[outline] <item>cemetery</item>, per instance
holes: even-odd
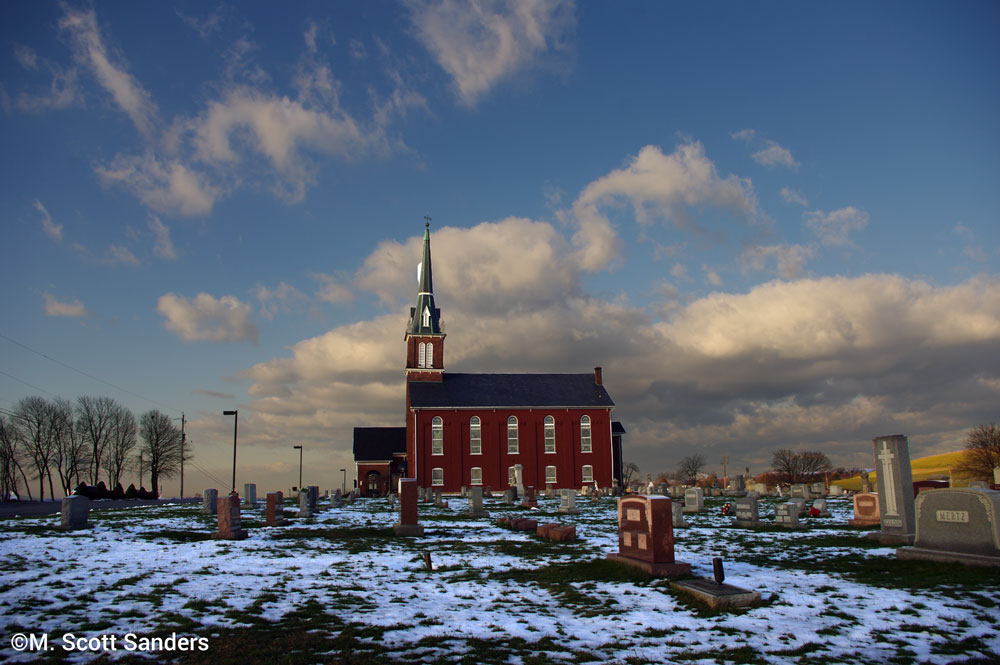
[[[696,497],[700,512],[679,512],[679,501],[662,496],[598,497],[533,495],[537,508],[474,491],[434,504],[414,480],[403,482],[401,497],[315,502],[317,488],[305,488],[298,497],[263,491],[267,501],[251,507],[240,497],[207,493],[218,513],[206,514],[202,502],[88,511],[83,497],[69,501],[62,516],[7,519],[0,535],[0,614],[5,634],[45,632],[55,641],[61,634],[207,638],[208,652],[174,653],[155,662],[226,662],[631,663],[699,662],[712,663],[987,663],[1000,659],[1000,566],[966,565],[964,559],[997,560],[996,492],[978,489],[924,490],[916,504],[896,507],[915,516],[916,536],[913,546],[886,545],[868,535],[880,526],[850,526],[856,507],[850,494],[827,495],[822,517],[799,512],[799,499],[764,495],[736,501],[736,519],[721,512],[727,497]],[[33,662],[38,654],[12,651],[6,643],[2,655],[10,662]],[[99,654],[75,653],[71,662],[95,661]],[[966,551],[944,555],[957,539]],[[796,529],[778,522],[778,514],[796,522]],[[151,662],[123,654],[126,662]],[[50,652],[56,663],[69,654]]]

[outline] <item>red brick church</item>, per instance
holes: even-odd
[[[406,427],[371,427],[354,429],[354,454],[359,488],[363,496],[385,496],[401,477],[415,478],[420,486],[456,493],[463,487],[482,486],[499,492],[514,485],[514,465],[521,464],[524,486],[567,488],[598,485],[605,488],[622,482],[621,439],[625,429],[610,419],[614,404],[604,386],[600,366],[585,374],[474,374],[445,372],[444,353],[445,334],[441,329],[440,309],[434,305],[429,228],[425,228],[422,260],[418,270],[418,293],[404,336],[406,347]]]

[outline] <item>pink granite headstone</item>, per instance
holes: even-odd
[[[275,492],[267,493],[266,498],[266,524],[269,526],[280,526],[284,525],[284,513],[283,492]]]
[[[397,536],[421,536],[425,533],[423,527],[418,524],[418,510],[417,481],[413,479],[401,478],[399,482],[398,490],[399,498],[399,521],[394,526],[394,531]]]
[[[619,554],[607,554],[609,559],[629,564],[657,576],[670,577],[690,574],[691,566],[687,563],[675,561],[674,552],[672,503],[670,498],[662,496],[631,496],[618,499],[619,536]]]
[[[240,505],[239,495],[232,494],[218,500],[218,531],[212,536],[217,539],[239,540],[247,538],[248,532],[241,528]]]

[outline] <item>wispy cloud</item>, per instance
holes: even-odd
[[[63,225],[54,223],[49,213],[40,200],[36,199],[32,206],[41,213],[42,217],[41,222],[43,230],[52,240],[59,241],[63,240]]]
[[[171,239],[169,228],[157,217],[154,214],[149,221],[149,227],[153,234],[155,239],[155,243],[153,249],[154,254],[159,257],[166,260],[175,260],[178,256],[175,248]]]
[[[215,398],[226,399],[232,399],[236,396],[234,394],[215,391],[204,389],[196,389],[192,390],[192,394],[202,395]]]
[[[804,207],[808,205],[808,199],[798,191],[784,186],[779,193],[783,200],[787,203],[800,205]]]
[[[251,307],[232,296],[224,296],[217,298],[202,292],[192,299],[169,293],[159,297],[157,311],[166,318],[165,326],[186,342],[202,341],[227,342],[249,341],[255,343],[258,339],[258,330],[251,320]]]
[[[819,238],[824,245],[831,245],[842,246],[850,243],[849,233],[865,228],[869,222],[869,213],[851,206],[850,206],[827,213],[820,210],[808,212],[805,216],[806,224]]]
[[[80,301],[75,299],[71,301],[60,301],[54,296],[43,292],[45,314],[48,316],[53,316],[77,318],[89,316],[85,307]]]
[[[575,24],[573,2],[561,0],[503,0],[499,2],[448,0],[410,0],[409,5],[419,39],[453,80],[459,100],[467,106],[473,106],[497,84],[529,66],[536,58],[561,49],[563,40]]]
[[[221,197],[223,190],[212,183],[205,174],[191,168],[179,159],[162,160],[150,151],[142,155],[133,156],[117,155],[108,166],[96,166],[96,172],[104,183],[124,185],[133,191],[145,205],[157,211],[176,213],[184,215],[204,215],[210,213],[217,199]]]
[[[106,263],[130,265],[135,266],[141,263],[131,250],[122,245],[117,244],[113,244],[109,246],[104,262]]]
[[[810,246],[777,244],[768,246],[756,245],[746,248],[740,256],[745,266],[758,271],[768,269],[769,265],[774,262],[776,272],[783,279],[797,279],[804,275],[806,262],[815,254],[815,250]]]
[[[795,170],[799,168],[799,164],[793,157],[790,151],[772,140],[766,140],[764,147],[760,150],[752,154],[751,158],[759,164],[770,167],[781,166]]]

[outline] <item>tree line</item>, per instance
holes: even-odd
[[[182,433],[169,416],[155,409],[145,412],[138,418],[126,407],[108,397],[80,396],[75,403],[61,398],[49,400],[38,396],[24,397],[11,409],[0,413],[0,500],[21,499],[19,488],[22,482],[29,499],[33,500],[29,478],[37,481],[39,500],[44,500],[48,485],[48,496],[54,498],[56,485],[67,496],[81,483],[95,485],[105,480],[109,489],[118,486],[126,472],[139,468],[141,485],[143,475],[148,473],[152,493],[156,495],[160,479],[174,476],[180,470],[182,451]]]

